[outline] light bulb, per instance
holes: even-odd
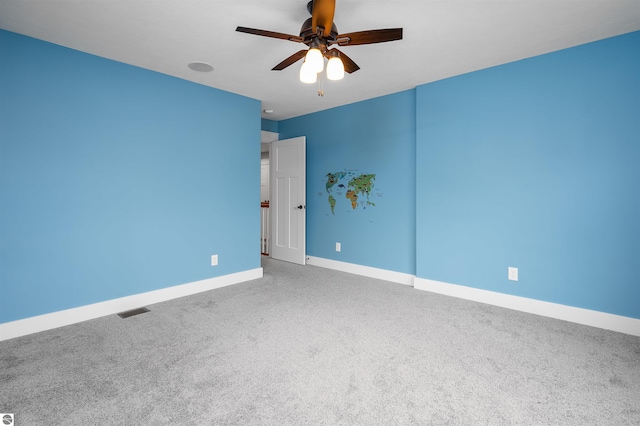
[[[326,73],[329,80],[340,80],[344,78],[344,66],[340,58],[336,56],[332,56],[328,61]]]
[[[311,83],[315,83],[317,80],[317,74],[309,65],[305,60],[302,65],[300,69],[300,80],[301,82],[310,84]]]
[[[308,63],[311,68],[314,72],[319,73],[323,71],[324,65],[324,59],[322,54],[320,50],[316,48],[310,48],[307,53],[305,59],[305,63]]]

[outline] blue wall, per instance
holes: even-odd
[[[417,87],[417,276],[425,278],[633,317],[640,318],[640,101],[640,32],[625,35]],[[519,267],[520,279],[517,283],[507,281],[507,266]]]
[[[0,30],[0,286],[0,323],[185,283],[260,267],[259,228],[260,101],[254,100],[86,54]],[[219,254],[220,266],[210,267],[211,254]]]
[[[415,90],[410,90],[337,108],[278,122],[280,139],[302,136],[307,137],[307,255],[413,274],[415,269]],[[370,200],[376,206],[359,206],[354,210],[346,197],[346,189],[333,188],[332,194],[337,201],[334,213],[331,212],[326,185],[328,172],[350,171],[356,174],[376,174]],[[335,251],[335,242],[340,242],[343,248],[339,253]],[[359,201],[367,200],[363,194],[359,194]]]
[[[307,137],[307,251],[308,255],[413,274],[424,278],[640,318],[640,223],[640,54],[640,32],[638,32],[429,84],[407,91],[276,123],[281,139],[303,135]],[[0,31],[0,286],[0,323],[12,320],[258,267],[259,147],[259,129],[273,130],[273,122],[260,120],[260,102],[2,31]],[[354,210],[342,201],[332,215],[327,199],[326,174],[342,170],[376,174],[374,207]],[[507,265],[520,268],[520,282],[506,281]],[[210,254],[220,254],[220,267],[208,267]],[[335,242],[342,242],[342,253],[335,252]],[[47,63],[47,79],[39,70]]]
[[[276,133],[278,133],[278,122],[273,120],[265,119],[261,119],[261,130],[268,131]]]

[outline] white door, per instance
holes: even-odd
[[[306,224],[306,137],[299,137],[270,143],[270,177],[271,241],[271,254],[273,258],[303,265],[305,264]]]

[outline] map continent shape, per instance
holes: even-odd
[[[346,185],[347,190],[345,196],[351,203],[352,210],[357,210],[358,204],[359,194],[366,197],[366,205],[376,206],[370,199],[376,176],[374,173],[356,175],[355,171],[346,171],[333,172],[327,173],[325,186],[331,211],[335,216],[335,209],[337,202],[336,198],[332,194],[335,186],[337,185],[339,189],[345,188],[344,181],[346,178],[350,178]]]

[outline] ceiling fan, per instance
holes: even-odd
[[[339,34],[333,19],[335,10],[335,0],[313,0],[308,2],[307,9],[312,16],[303,23],[299,36],[270,31],[237,26],[236,31],[251,34],[291,41],[307,45],[309,49],[303,49],[290,56],[275,66],[272,70],[283,70],[303,58],[306,58],[300,71],[300,80],[306,83],[315,83],[318,73],[322,72],[324,65],[324,58],[328,58],[327,69],[327,78],[331,80],[338,80],[344,77],[344,71],[351,74],[361,68],[346,55],[336,48],[329,48],[333,45],[344,46],[360,45],[402,40],[402,28],[370,30]]]

